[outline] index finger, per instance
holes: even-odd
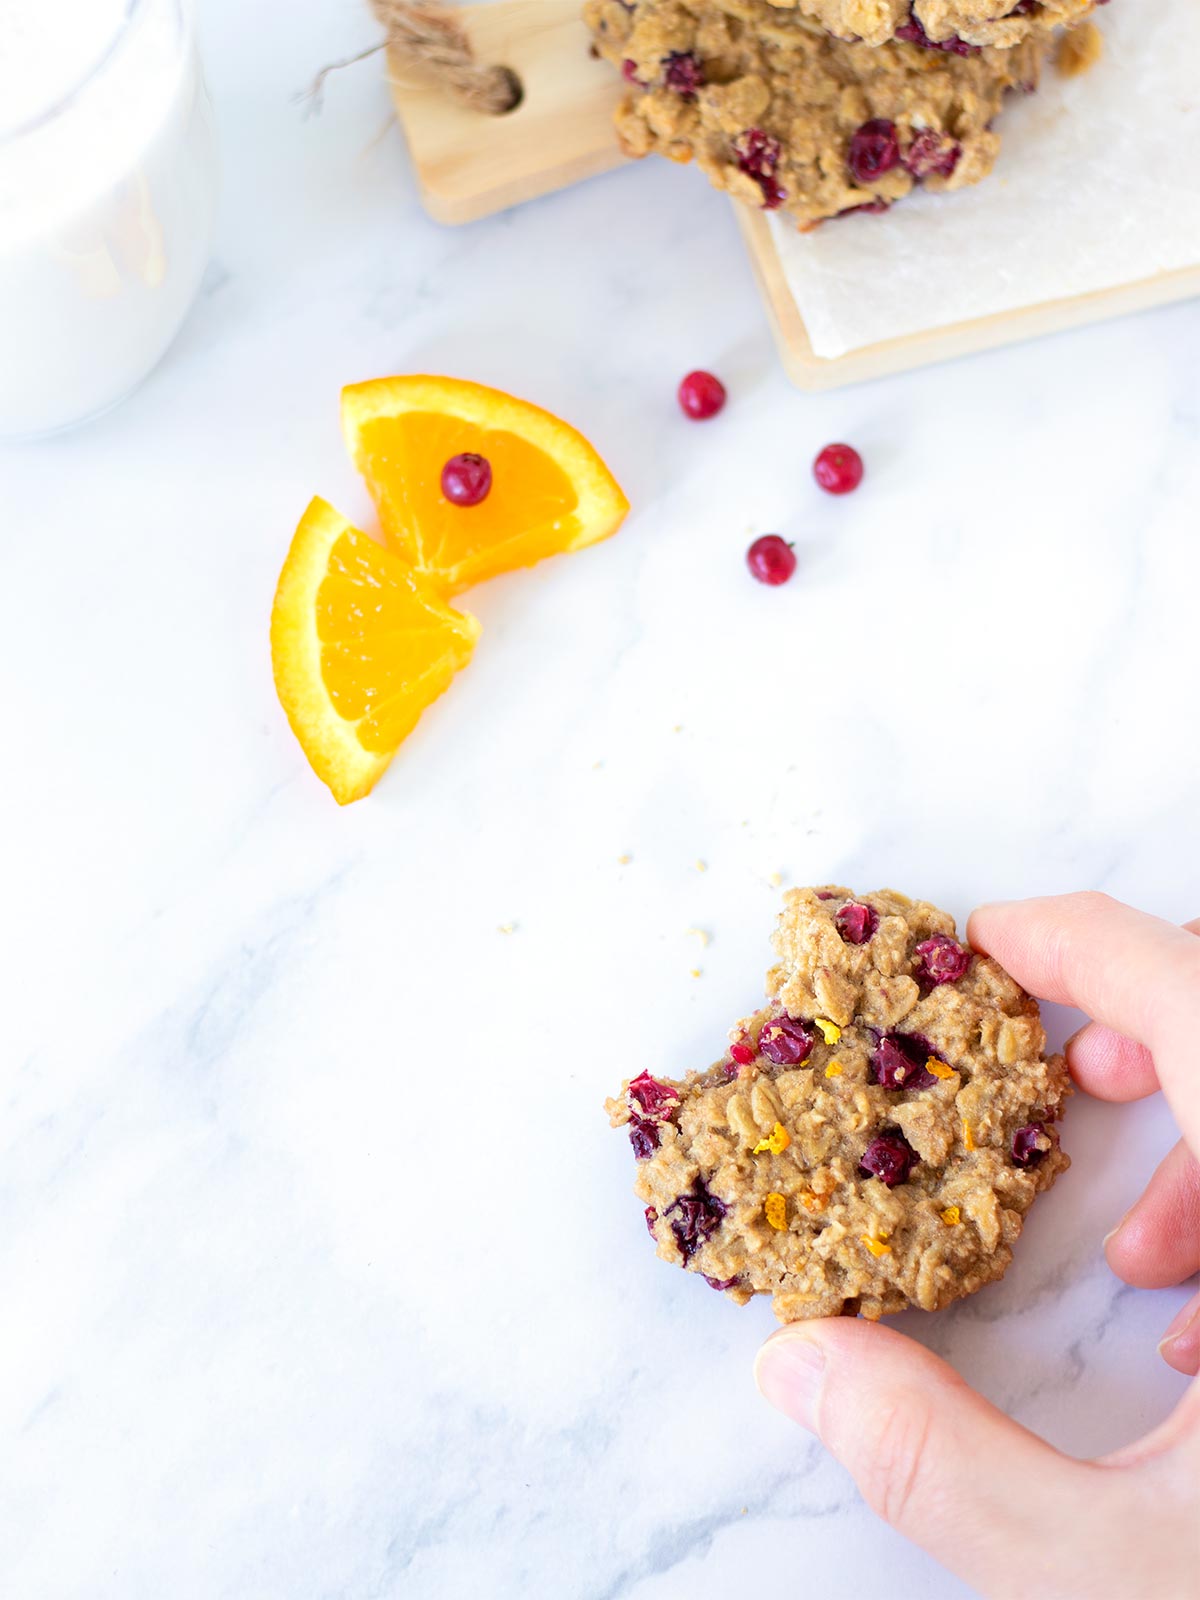
[[[1027,990],[1044,999],[1077,1007],[1103,1025],[1147,1047],[1152,1053],[1159,1081],[1192,1150],[1200,1149],[1200,1076],[1195,1069],[1195,1039],[1200,1036],[1200,941],[1183,929],[1099,893],[1085,892],[980,907],[968,921],[970,943],[996,958]]]

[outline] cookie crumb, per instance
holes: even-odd
[[[1088,71],[1098,63],[1103,55],[1103,35],[1094,23],[1084,22],[1064,35],[1057,46],[1055,65],[1060,74],[1067,77],[1079,76]]]
[[[698,927],[691,927],[686,930],[686,936],[691,937],[696,937],[701,941],[702,947],[707,948],[710,942],[710,935],[705,929]]]
[[[500,934],[509,935],[515,932],[518,925],[514,922],[509,922],[498,925],[497,930]]]
[[[698,968],[692,968],[690,971],[690,976],[694,979],[699,979],[702,975],[702,969]]]
[[[770,874],[768,881],[771,886],[777,888],[782,886],[783,882],[783,876],[778,870]]]
[[[695,863],[696,871],[705,872],[709,869],[706,861],[698,858]]]
[[[628,854],[622,854],[617,858],[618,864],[624,866],[630,864],[632,861],[632,855]]]

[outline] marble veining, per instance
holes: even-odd
[[[0,664],[6,689],[3,1077],[0,1081],[0,1592],[27,1600],[323,1600],[338,1598],[652,1600],[760,1590],[828,1600],[868,1593],[883,1569],[892,1593],[949,1599],[967,1591],[869,1517],[844,1472],[758,1400],[749,1374],[770,1310],[733,1307],[652,1258],[625,1142],[605,1127],[602,1099],[631,1070],[706,1064],[760,992],[780,878],[909,888],[964,914],[979,899],[1096,885],[1179,920],[1195,914],[1195,506],[1200,496],[1200,309],[1194,303],[856,390],[805,398],[784,383],[728,207],[696,173],[646,163],[461,232],[425,220],[374,64],[335,75],[316,118],[293,100],[319,66],[371,41],[367,8],[258,6],[253,39],[231,0],[209,0],[200,20],[226,160],[224,215],[206,289],[170,359],[127,404],[82,432],[0,453]],[[612,544],[496,582],[469,599],[485,626],[475,663],[428,717],[369,801],[339,812],[306,769],[272,695],[267,644],[269,599],[290,532],[311,493],[370,520],[337,431],[338,385],[385,371],[425,367],[501,383],[565,414],[597,441],[632,497],[635,514]],[[1069,1452],[1104,1452],[1165,1416],[1184,1387],[1153,1351],[1182,1294],[1129,1292],[1107,1272],[1099,1244],[1175,1137],[1161,1103],[1121,1109],[1077,1100],[1065,1126],[1074,1169],[1037,1208],[1007,1280],[938,1317],[901,1319],[984,1392]],[[844,504],[820,496],[807,476],[816,449],[846,437],[866,456],[866,485]],[[754,586],[741,565],[750,538],[773,529],[796,541],[800,571],[785,590]],[[701,429],[676,414],[674,385],[697,364],[718,370],[732,392],[726,413]],[[1051,1011],[1059,1042],[1078,1019]]]

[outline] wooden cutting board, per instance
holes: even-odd
[[[624,86],[608,64],[591,56],[589,35],[580,18],[581,0],[501,0],[460,8],[478,61],[508,66],[521,79],[524,95],[516,109],[500,117],[465,110],[434,84],[409,76],[401,62],[388,58],[392,95],[409,147],[424,204],[432,219],[445,224],[468,223],[622,165],[611,118]],[[734,203],[741,228],[787,374],[802,390],[823,390],[883,376],[1200,295],[1200,264],[1110,289],[1034,305],[874,344],[829,360],[814,354],[801,309],[791,293],[764,214]]]

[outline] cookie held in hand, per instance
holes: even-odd
[[[768,1292],[781,1322],[856,1312],[873,1319],[911,1307],[937,1310],[1004,1275],[1029,1205],[1069,1166],[1054,1128],[1071,1087],[1062,1056],[1048,1057],[1037,1004],[996,962],[959,942],[951,916],[889,890],[860,897],[841,887],[790,890],[773,939],[778,961],[768,975],[768,1006],[733,1029],[729,1051],[711,1069],[677,1082],[643,1072],[606,1104],[613,1126],[626,1126],[639,1169],[635,1186],[660,1257],[703,1276],[741,1304]]]

